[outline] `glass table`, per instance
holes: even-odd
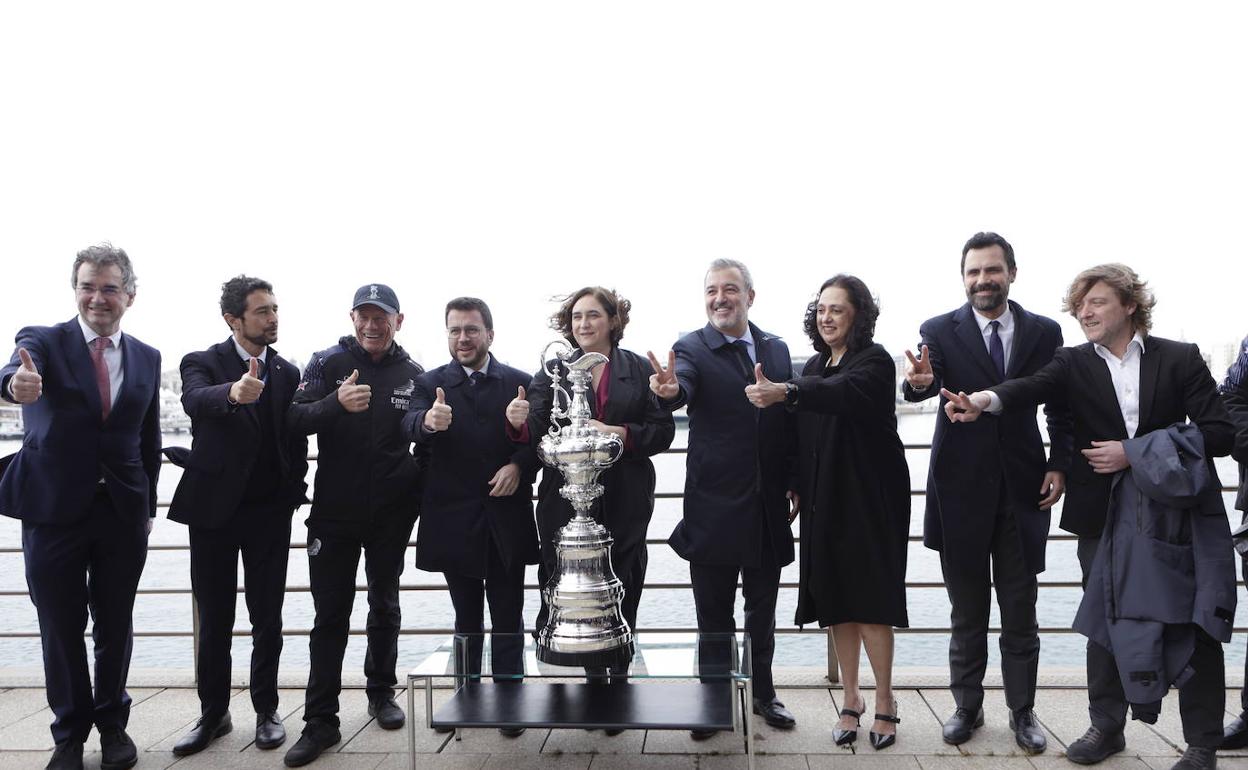
[[[642,632],[634,638],[634,654],[626,674],[541,663],[531,634],[458,634],[445,641],[408,674],[409,747],[412,767],[416,767],[414,711],[417,686],[424,685],[427,728],[455,731],[456,741],[464,727],[730,731],[741,736],[751,770],[754,766],[753,730],[751,724],[752,687],[749,634],[699,634],[691,632]],[[453,690],[451,698],[434,711],[434,688]]]

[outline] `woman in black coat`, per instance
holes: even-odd
[[[895,743],[897,710],[891,687],[895,627],[907,627],[905,580],[910,509],[910,481],[895,415],[896,378],[893,357],[872,339],[879,308],[861,279],[840,274],[824,283],[816,300],[808,307],[804,326],[818,354],[806,363],[801,376],[786,383],[761,382],[746,389],[748,398],[759,408],[783,401],[797,414],[800,448],[800,578],[796,622],[831,626],[844,689],[844,708],[833,736],[839,746],[853,742],[865,702],[858,685],[859,648],[864,644],[875,676],[875,721],[869,738],[876,750]]]
[[[622,457],[598,478],[605,491],[594,507],[594,518],[608,529],[614,541],[611,548],[612,565],[625,590],[621,612],[631,628],[636,629],[637,611],[647,566],[646,535],[654,507],[655,471],[650,457],[668,449],[676,431],[671,413],[661,407],[649,388],[650,365],[647,358],[617,347],[629,319],[630,303],[609,289],[587,286],[569,296],[550,320],[551,327],[583,352],[597,352],[609,357],[609,363],[593,369],[592,391],[588,396],[594,428],[620,435],[626,444]],[[559,529],[573,517],[573,507],[558,494],[564,480],[558,470],[546,467],[539,486],[536,514],[541,544],[539,582],[543,587],[556,569],[556,555],[553,543]],[[535,376],[527,394],[530,405],[529,434],[535,443],[549,430],[552,394],[550,376],[544,370]],[[548,619],[548,610],[544,600],[535,626],[540,630]]]

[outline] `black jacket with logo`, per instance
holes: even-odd
[[[317,433],[318,457],[310,521],[344,521],[369,523],[377,520],[378,515],[417,514],[421,492],[422,464],[411,452],[411,443],[400,426],[417,379],[424,370],[397,344],[376,364],[353,336],[343,336],[334,347],[315,353],[296,392],[288,416],[290,430],[303,435]],[[358,384],[371,386],[372,394],[368,410],[351,414],[338,402],[337,387],[358,368]]]

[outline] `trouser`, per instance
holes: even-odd
[[[99,729],[124,729],[128,721],[131,699],[125,688],[132,651],[132,614],[136,591],[145,562],[147,550],[147,517],[120,516],[102,484],[94,496],[85,518],[71,524],[22,524],[22,542],[29,596],[36,607],[42,645],[47,698],[54,717],[50,730],[56,743],[86,740],[93,724]],[[94,693],[88,666],[84,634],[89,611],[93,621]]]
[[[457,634],[468,634],[464,673],[471,676],[479,675],[481,670],[484,624],[484,604],[488,600],[491,622],[491,667],[494,674],[510,675],[523,673],[523,614],[525,565],[521,562],[507,568],[492,538],[487,536],[487,574],[484,579],[448,572],[444,573],[455,612],[455,630]]]
[[[242,506],[222,528],[189,527],[191,578],[200,623],[197,677],[202,716],[216,719],[228,711],[232,674],[232,642],[237,602],[238,562],[241,553],[244,570],[244,590],[251,628],[250,694],[253,707],[258,714],[276,711],[278,704],[278,666],[283,645],[282,618],[290,543],[292,509],[288,506]]]
[[[369,523],[308,521],[309,576],[315,611],[315,618],[309,641],[310,669],[305,699],[304,722],[319,722],[337,728],[342,665],[348,639],[350,618],[355,596],[355,581],[361,550],[364,555],[369,610],[366,623],[367,643],[364,670],[368,698],[372,701],[393,697],[396,682],[397,645],[400,628],[399,580],[404,568],[404,558],[415,518],[393,510]]]
[[[762,546],[762,558],[758,567],[746,567],[689,563],[699,634],[734,634],[736,629],[734,614],[737,581],[740,576],[744,601],[744,628],[750,637],[754,697],[767,701],[775,697],[772,673],[774,650],[775,612],[781,571],[769,541]],[[730,663],[725,654],[729,649],[726,644],[699,645],[700,671],[704,674],[725,671]]]
[[[1248,654],[1245,655],[1245,683],[1241,690],[1241,711],[1248,714]],[[1246,582],[1248,582],[1248,559],[1243,559],[1241,563],[1241,568],[1242,574]]]
[[[1195,631],[1195,647],[1190,664],[1194,672],[1190,679],[1179,690],[1179,707],[1185,741],[1190,745],[1216,749],[1222,742],[1225,699],[1225,671],[1222,645],[1198,627]],[[1089,714],[1093,725],[1108,733],[1123,732],[1128,706],[1115,660],[1112,652],[1089,640],[1087,647]],[[1101,537],[1080,537],[1076,548],[1085,587]]]
[[[995,589],[1001,620],[999,643],[1003,679],[1007,706],[1013,711],[1034,708],[1040,645],[1036,608],[1038,585],[1036,576],[1026,566],[1016,515],[1002,495],[994,518],[989,552],[974,560],[960,555],[954,564],[941,553],[942,571],[951,605],[949,657],[951,690],[956,706],[976,713],[982,706],[984,693],[982,684],[988,660],[988,632],[993,585]]]

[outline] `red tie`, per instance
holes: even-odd
[[[112,346],[112,340],[107,337],[98,337],[92,341],[91,357],[94,367],[96,381],[101,400],[103,419],[107,420],[111,407],[111,385],[108,370],[104,360],[104,350]]]

